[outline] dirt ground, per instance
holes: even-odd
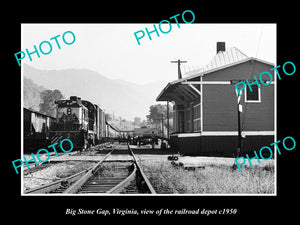
[[[27,170],[23,175],[23,189],[25,190],[37,187],[57,180],[63,177],[68,176],[92,166],[96,164],[105,154],[96,154],[92,152],[88,154],[64,154],[57,157],[52,155],[49,161],[50,163],[37,166],[36,168]],[[174,164],[180,164],[184,167],[206,167],[206,169],[213,167],[219,167],[226,166],[223,168],[232,167],[235,163],[235,158],[211,157],[189,156],[178,156],[178,160]],[[171,161],[167,159],[169,155],[138,154],[135,156],[142,165],[149,166],[144,169],[154,169],[163,167],[172,170]],[[274,168],[274,159],[268,160],[261,160],[261,164],[256,161],[258,160],[252,160],[253,167],[260,168],[267,166]],[[126,161],[133,160],[131,156],[124,154],[117,155],[113,154],[106,160],[113,161]],[[245,164],[245,169],[250,169],[248,161]],[[237,174],[242,173],[237,171]],[[173,183],[177,181],[174,179]],[[154,173],[151,174],[155,177]]]

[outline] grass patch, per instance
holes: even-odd
[[[98,176],[105,177],[124,177],[128,176],[128,170],[125,168],[127,168],[133,163],[127,162],[105,162],[101,164],[101,166],[98,171]]]
[[[96,164],[95,162],[81,161],[69,161],[64,163],[66,163],[66,168],[64,170],[60,170],[56,171],[56,176],[59,178],[63,178],[68,177],[74,174],[78,173],[95,165]]]
[[[211,164],[205,165],[205,169],[196,169],[193,171],[188,171],[181,168],[175,168],[168,162],[151,162],[143,161],[142,165],[146,174],[157,193],[170,194],[168,193],[191,194],[229,194],[227,193],[235,194],[239,193],[240,194],[248,193],[253,194],[270,194],[274,193],[274,184],[275,180],[274,171],[274,166],[272,165],[248,167],[245,166],[241,172],[232,165],[219,165]]]

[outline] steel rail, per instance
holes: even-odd
[[[90,170],[94,168],[93,167],[89,167],[89,168],[68,177],[64,178],[58,180],[41,186],[24,191],[24,194],[39,194],[48,193],[52,191],[54,191],[60,188],[64,182],[68,182],[69,184],[73,183],[79,179],[86,173]],[[100,144],[101,146],[102,147],[108,144],[108,143],[109,142]],[[78,152],[76,151],[71,153],[66,153],[69,155],[76,153]],[[50,156],[54,155],[56,153],[52,152],[54,153],[50,153]],[[29,169],[22,169],[25,171]],[[39,165],[44,163],[40,162]],[[60,152],[59,154],[61,154]]]
[[[61,187],[64,182],[72,183],[76,181],[77,180],[91,169],[94,167],[90,167],[90,168],[84,170],[78,173],[72,175],[68,177],[60,179],[60,180],[49,183],[41,186],[24,191],[24,194],[37,194],[48,193],[52,191],[56,190]]]
[[[134,154],[130,148],[129,144],[128,146],[128,149],[130,153],[134,159],[135,165],[136,163],[137,168],[145,182],[151,194],[156,194],[156,191],[155,191],[147,177],[143,171],[142,168],[138,162],[135,155]]]
[[[105,193],[112,194],[119,193],[123,191],[130,183],[131,182],[136,178],[136,170],[137,172],[136,164],[132,164],[134,165],[134,168],[130,175],[125,179],[117,185],[111,189],[107,192]]]
[[[56,193],[77,193],[84,185],[88,180],[94,176],[100,168],[102,163],[111,155],[114,149],[107,154],[94,166],[73,175],[45,185],[25,191],[24,194],[39,194],[48,193],[56,191]],[[131,172],[126,178],[106,192],[104,193],[111,194],[122,193],[124,190],[126,193],[126,189],[133,184],[135,179],[137,179],[137,176],[140,176],[145,183],[149,192],[152,194],[156,194],[156,193],[150,182],[143,171],[136,157],[128,144],[128,150],[133,159],[133,165],[134,167]],[[64,188],[64,181],[67,184]],[[67,185],[71,185],[68,188]],[[131,190],[133,189],[128,189]]]
[[[87,182],[87,180],[93,176],[95,176],[94,175],[100,167],[102,163],[105,159],[109,157],[114,150],[114,149],[111,151],[102,158],[97,164],[82,177],[78,180],[66,190],[62,193],[75,193],[80,189],[83,184]]]

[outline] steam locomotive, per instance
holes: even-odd
[[[70,99],[64,100],[59,100],[55,101],[56,107],[57,109],[56,120],[52,122],[50,127],[49,134],[49,139],[52,144],[57,142],[63,139],[67,138],[71,140],[75,150],[75,148],[79,149],[86,148],[92,145],[96,145],[104,141],[106,134],[105,114],[103,110],[97,105],[85,100],[81,100],[81,98],[76,96],[71,96]]]

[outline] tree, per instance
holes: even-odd
[[[166,135],[167,129],[167,105],[157,104],[155,105],[151,105],[149,111],[149,115],[146,116],[149,123],[151,123],[155,125],[155,127],[159,129],[159,133],[160,132],[164,131],[164,136]],[[169,109],[169,131],[170,133],[173,132],[173,115],[170,104],[168,105]],[[163,122],[162,120],[163,118]]]
[[[55,117],[56,115],[56,106],[54,102],[57,100],[63,99],[64,98],[62,94],[59,90],[55,89],[56,90],[46,90],[40,93],[42,94],[40,95],[42,100],[40,104],[39,103],[40,108],[39,112],[45,114],[49,116]]]
[[[111,114],[107,113],[105,113],[105,121],[111,121],[112,119],[112,118]]]
[[[155,123],[159,123],[159,120],[161,120],[163,114],[163,118],[166,119],[167,117],[167,105],[157,104],[155,105],[151,105],[149,111],[149,115],[146,116],[148,121],[151,122]],[[169,118],[172,118],[171,108],[169,104]]]
[[[140,117],[134,117],[133,125],[138,126],[140,126],[142,122]]]

